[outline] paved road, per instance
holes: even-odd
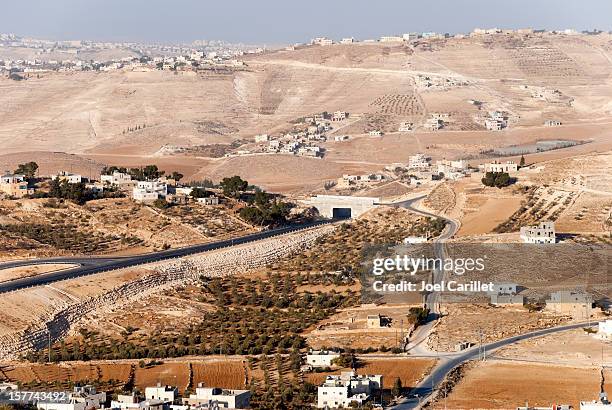
[[[69,279],[102,272],[130,267],[171,259],[183,257],[190,255],[247,243],[275,236],[336,222],[338,220],[325,220],[307,224],[295,225],[260,232],[236,238],[163,251],[132,256],[111,258],[107,257],[62,257],[13,261],[0,264],[0,270],[8,268],[49,263],[61,263],[78,265],[77,267],[0,283],[0,293],[22,289],[35,286],[39,286],[62,280]]]
[[[446,259],[446,250],[444,242],[454,236],[459,228],[459,224],[455,221],[435,214],[417,209],[413,206],[425,197],[425,195],[393,204],[396,206],[404,208],[416,213],[434,218],[440,218],[445,220],[447,224],[441,235],[434,239],[434,254],[436,258],[442,259]],[[440,315],[439,292],[431,292],[426,295],[425,300],[425,306],[430,309],[430,313],[425,324],[419,326],[411,336],[410,342],[407,348],[410,351],[418,348],[427,339]],[[436,269],[432,274],[432,283],[439,283],[444,279],[445,271]]]
[[[429,375],[411,391],[411,396],[392,408],[396,410],[402,410],[415,409],[419,408],[421,404],[430,399],[430,395],[440,384],[451,370],[468,361],[481,358],[481,352],[478,347],[474,347],[459,353],[443,355],[439,363]],[[517,342],[523,340],[588,326],[589,323],[585,322],[539,330],[501,340],[484,345],[484,349],[488,354],[500,348]]]

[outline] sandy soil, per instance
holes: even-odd
[[[534,339],[519,342],[495,352],[494,357],[513,361],[531,363],[531,362],[550,363],[578,366],[612,366],[612,343],[603,341],[592,334],[586,332],[582,329],[569,331]]]
[[[488,408],[506,409],[524,405],[527,401],[530,406],[550,406],[554,404],[569,404],[579,409],[579,401],[596,399],[599,393],[600,375],[599,369],[594,367],[578,367],[536,364],[511,363],[492,361],[478,362],[469,368],[463,378],[446,399],[440,399],[435,407],[440,409],[445,408],[461,409]]]

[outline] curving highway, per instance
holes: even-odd
[[[35,276],[17,279],[0,283],[0,293],[8,292],[36,286],[44,285],[63,280],[119,269],[171,259],[179,258],[195,254],[238,245],[327,224],[337,222],[337,219],[319,221],[306,224],[294,225],[264,231],[236,238],[163,251],[132,256],[122,257],[61,257],[21,260],[0,263],[0,270],[24,266],[57,263],[74,264],[78,267],[46,273]]]
[[[394,203],[394,206],[401,207],[422,215],[431,217],[444,219],[447,224],[443,232],[433,240],[434,252],[435,257],[441,259],[446,259],[446,254],[445,241],[453,237],[459,229],[459,222],[445,217],[421,210],[415,207],[415,204],[425,198],[425,194],[405,201]],[[440,313],[439,292],[429,292],[425,298],[425,307],[430,308],[430,313],[425,324],[418,327],[411,336],[411,340],[407,348],[408,351],[419,350],[420,346],[428,337],[436,323]],[[444,279],[445,271],[436,269],[432,274],[432,283],[439,283]]]
[[[481,357],[481,350],[477,346],[458,353],[440,354],[440,363],[411,391],[411,395],[392,408],[396,410],[401,410],[418,409],[423,404],[432,398],[431,394],[436,390],[449,372],[458,366],[471,360],[477,359]],[[511,337],[487,344],[482,346],[487,354],[500,348],[524,340],[544,336],[550,334],[588,326],[589,322],[583,322],[539,330]]]

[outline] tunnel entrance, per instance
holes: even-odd
[[[352,217],[351,208],[333,208],[332,213],[333,211],[333,218],[336,219],[349,219]]]

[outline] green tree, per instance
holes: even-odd
[[[178,182],[179,181],[184,177],[184,175],[176,171],[174,171],[170,176],[170,178]]]
[[[190,196],[194,198],[202,198],[210,196],[210,192],[203,188],[196,187],[191,190]]]
[[[241,192],[245,190],[248,186],[248,182],[244,180],[239,176],[234,176],[229,178],[227,177],[221,181],[220,185],[223,190],[224,195],[234,198],[239,198]]]
[[[483,184],[487,186],[500,188],[508,186],[515,182],[515,178],[511,178],[509,174],[505,172],[487,172],[481,180]]]
[[[29,179],[34,178],[39,167],[37,163],[32,161],[30,162],[18,165],[18,166],[14,172],[16,174],[21,174],[25,175],[25,177]]]
[[[519,166],[522,167],[526,166],[525,165],[525,161],[526,163],[524,155],[521,155]]]

